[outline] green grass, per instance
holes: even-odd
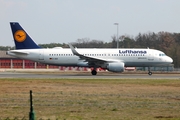
[[[24,117],[28,120],[29,108],[29,91],[33,89],[34,101],[34,110],[36,114],[37,119],[53,119],[53,120],[57,118],[61,120],[82,120],[86,119],[91,120],[134,120],[180,120],[180,80],[154,79],[112,79],[114,80],[106,79],[41,79],[10,79],[0,79],[0,118],[4,119],[8,117],[13,118],[17,117],[17,118],[21,119]]]

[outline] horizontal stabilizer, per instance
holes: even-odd
[[[28,52],[18,51],[12,50],[11,51],[7,51],[7,54],[11,54],[22,55],[28,55],[30,53]]]

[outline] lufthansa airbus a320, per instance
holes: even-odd
[[[96,69],[101,68],[106,69],[111,72],[123,72],[125,67],[146,67],[151,68],[149,67],[156,66],[166,66],[172,63],[173,61],[172,59],[163,52],[158,50],[152,49],[136,49],[132,48],[114,49],[99,49],[75,48],[70,44],[69,45],[70,48],[55,48],[47,49],[39,47],[30,37],[25,30],[21,27],[19,23],[15,22],[10,22],[10,24],[15,44],[16,50],[11,50],[7,51],[7,54],[16,57],[23,59],[26,59],[46,64],[52,65],[63,66],[67,66],[90,67],[95,68],[91,71],[92,75],[96,75],[97,73]],[[149,75],[153,75],[149,68],[148,72]]]

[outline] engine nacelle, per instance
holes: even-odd
[[[88,62],[79,62],[78,61],[77,66],[85,67],[89,67]]]
[[[107,68],[108,71],[115,72],[123,72],[124,70],[124,63],[120,62],[116,63],[108,63]]]

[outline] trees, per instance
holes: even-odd
[[[104,42],[99,40],[91,40],[88,38],[81,38],[83,39],[78,39],[77,42],[72,43],[75,47],[80,48],[103,48],[104,46]]]

